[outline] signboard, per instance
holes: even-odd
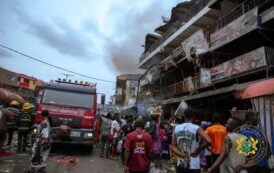
[[[191,54],[199,55],[208,51],[209,50],[209,46],[204,33],[203,30],[200,29],[184,41],[182,42],[182,46],[188,60],[191,61],[192,59]]]
[[[176,59],[180,58],[179,59],[185,56],[184,53],[183,47],[181,46],[178,47],[172,51],[170,55],[159,63],[167,70],[171,67],[173,67],[171,66],[177,67],[176,61],[177,61]]]
[[[145,104],[143,103],[137,103],[137,115],[146,115],[146,113]]]
[[[200,87],[207,87],[211,85],[211,78],[210,69],[202,68],[200,70]]]
[[[258,16],[258,9],[257,7],[243,15],[227,25],[221,29],[210,35],[210,49],[213,50],[237,38],[257,28],[257,24],[258,24],[257,20]]]
[[[144,86],[148,84],[150,84],[154,81],[153,80],[157,79],[160,75],[160,71],[158,70],[157,66],[153,66],[150,70],[148,70],[144,76],[140,79],[140,86]]]
[[[262,67],[266,65],[266,60],[265,47],[262,47],[247,53],[243,55],[229,61],[223,63],[210,69],[211,77],[212,81],[216,81],[216,80],[228,77],[249,71],[250,70]]]
[[[188,91],[194,90],[194,86],[193,82],[192,77],[189,77],[185,80],[187,81],[187,85]]]
[[[266,64],[264,47],[262,47],[260,48],[245,54],[232,60],[228,61],[224,63],[224,77],[228,77],[232,76],[236,74],[239,74],[243,72],[249,71],[249,70],[265,66]]]
[[[213,67],[210,69],[211,76],[211,80],[213,81],[224,78],[224,68],[223,64],[220,64],[220,65]]]
[[[136,81],[128,80],[127,82],[126,80],[126,84],[125,99],[125,105],[134,105],[136,101],[137,92],[138,88],[138,81]]]

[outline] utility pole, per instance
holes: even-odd
[[[66,76],[66,82],[68,78],[68,77],[73,76],[75,76],[70,74],[60,73],[65,76]]]

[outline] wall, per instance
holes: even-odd
[[[17,74],[15,73],[2,68],[0,68],[0,84],[5,85],[16,87],[19,87],[19,85],[17,81]]]
[[[36,87],[36,79],[27,77],[27,76],[18,75],[19,82],[19,86],[23,88],[24,88],[34,91]]]

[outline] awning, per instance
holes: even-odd
[[[274,78],[270,79],[254,83],[250,84],[247,86],[242,90],[235,93],[235,97],[241,99],[255,98],[256,97],[268,95],[274,94]]]

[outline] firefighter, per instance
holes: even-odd
[[[24,153],[26,150],[27,142],[29,133],[30,133],[32,125],[34,124],[31,110],[31,104],[29,103],[24,103],[22,112],[20,114],[17,120],[18,134],[18,147],[17,151],[19,152],[23,151]]]
[[[8,136],[8,148],[12,147],[11,146],[12,141],[14,132],[16,128],[16,119],[19,115],[19,111],[18,109],[20,105],[19,102],[18,102],[14,100],[14,102],[13,100],[10,104],[10,107],[6,108],[13,113],[14,113],[14,115],[11,121],[9,122],[7,122]]]

